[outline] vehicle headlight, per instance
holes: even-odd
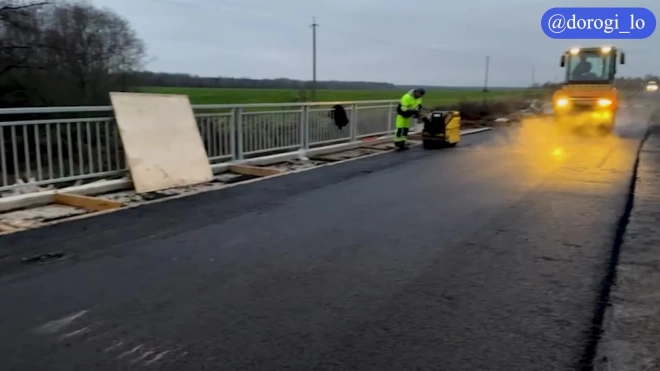
[[[612,101],[608,99],[601,99],[599,100],[598,101],[598,105],[602,107],[606,107],[611,105],[612,103]]]
[[[567,106],[569,102],[568,103],[568,99],[564,98],[561,98],[557,100],[556,103],[557,106],[562,107]]]

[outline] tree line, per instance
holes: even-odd
[[[132,77],[134,81],[139,81],[142,86],[167,87],[188,87],[211,88],[241,88],[264,89],[310,89],[313,84],[309,81],[297,80],[284,78],[272,79],[258,79],[223,77],[205,77],[182,73],[170,73],[142,71],[132,73]],[[396,85],[389,83],[361,81],[316,81],[317,89],[373,90],[384,90],[396,88]]]
[[[127,20],[112,11],[95,7],[89,3],[54,0],[27,3],[15,0],[0,0],[0,105],[5,107],[19,106],[72,105],[96,104],[107,101],[107,92],[111,90],[126,91],[133,83],[130,73],[142,69],[146,54],[146,47]]]

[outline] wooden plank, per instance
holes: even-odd
[[[135,93],[124,93],[110,92],[111,99],[132,180],[137,193],[145,193],[209,182],[214,178],[208,158],[190,102],[186,95],[149,94]]]
[[[117,201],[93,197],[72,194],[58,193],[53,196],[53,202],[57,204],[79,208],[94,212],[95,211],[101,211],[115,209],[122,207],[122,203]]]
[[[19,228],[6,224],[0,223],[0,233],[5,232],[11,232],[19,230]]]
[[[248,175],[262,177],[282,174],[284,171],[279,169],[273,168],[263,167],[244,165],[230,165],[229,172],[237,174]]]
[[[11,221],[5,221],[2,226],[7,227],[15,229],[13,230],[15,231],[33,228],[39,224],[38,221],[32,220],[13,220]]]

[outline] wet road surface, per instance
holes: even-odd
[[[413,150],[403,153],[392,153],[343,164],[0,238],[0,356],[4,370],[341,370],[383,371],[388,370],[574,370],[585,351],[600,284],[607,266],[617,224],[625,204],[638,145],[643,135],[648,112],[629,113],[617,136],[605,139],[560,137],[541,121],[466,137],[457,148],[444,151]],[[19,257],[54,251],[66,252],[65,259],[44,265],[21,265]]]

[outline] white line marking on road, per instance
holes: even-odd
[[[160,360],[161,359],[170,352],[169,350],[167,351],[165,351],[158,354],[153,358],[144,364],[148,366]]]
[[[87,314],[88,310],[85,310],[69,315],[60,319],[48,322],[38,328],[37,331],[44,333],[48,333],[52,334],[61,330],[70,324],[77,319]]]
[[[461,135],[469,135],[478,133],[491,130],[493,129],[489,127],[484,127],[486,128],[481,128],[469,129],[461,130]]]
[[[135,353],[141,349],[144,348],[144,345],[138,345],[132,349],[121,354],[116,358],[119,359],[120,359],[124,357]]]
[[[132,361],[131,362],[131,363],[135,363],[145,359],[146,358],[150,355],[156,352],[154,351],[145,351],[141,356],[137,358]]]
[[[90,327],[85,327],[80,329],[61,335],[59,338],[60,341],[65,340],[69,338],[84,334],[85,333],[89,332],[91,330]]]
[[[104,350],[105,353],[109,352],[122,346],[123,345],[123,341],[119,341],[113,345],[109,347]]]

